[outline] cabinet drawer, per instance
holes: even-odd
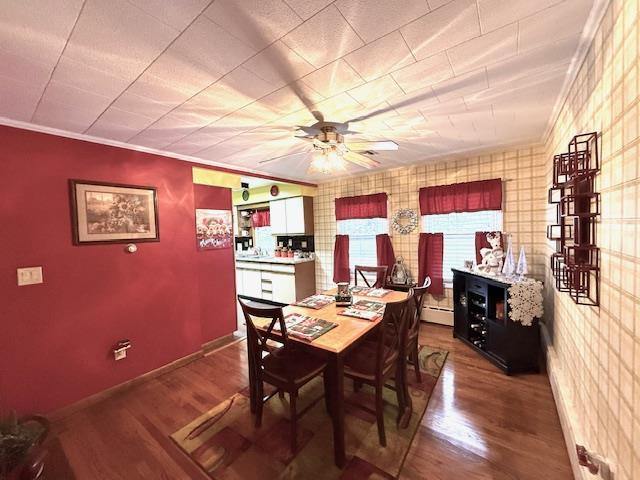
[[[474,292],[484,296],[486,295],[486,283],[482,280],[470,277],[467,277],[466,282],[466,286],[468,291]]]
[[[295,266],[293,265],[279,265],[276,264],[272,265],[272,272],[296,274],[295,273]]]

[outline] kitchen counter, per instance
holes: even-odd
[[[298,259],[266,256],[262,257],[246,257],[238,256],[235,263],[236,275],[236,290],[239,295],[259,300],[261,299],[276,302],[284,305],[293,303],[315,293],[315,261],[307,258]]]
[[[264,263],[279,264],[294,265],[303,263],[314,262],[316,259],[304,258],[300,258],[276,257],[270,257],[236,256],[236,262],[249,262]]]

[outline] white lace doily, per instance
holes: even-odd
[[[525,326],[531,326],[535,318],[541,318],[544,312],[543,305],[543,297],[542,293],[543,287],[542,283],[533,279],[525,279],[512,284],[508,289],[509,297],[508,302],[510,307],[509,312],[509,318],[515,322],[519,322]]]

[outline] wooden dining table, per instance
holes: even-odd
[[[381,318],[374,321],[339,315],[345,307],[337,307],[334,302],[319,309],[290,305],[283,308],[284,315],[295,313],[326,320],[338,324],[334,328],[311,342],[301,340],[289,335],[288,340],[304,346],[313,354],[321,354],[325,356],[328,362],[332,397],[331,406],[331,412],[333,424],[334,450],[335,463],[339,468],[343,468],[346,460],[345,449],[344,406],[344,358],[364,337],[368,333],[379,325]],[[353,303],[360,299],[385,303],[405,300],[408,292],[390,291],[382,297],[353,296]],[[336,288],[323,293],[333,296],[336,292]],[[257,329],[265,326],[259,322],[254,322]]]

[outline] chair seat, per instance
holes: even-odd
[[[288,352],[283,349],[278,349],[266,356],[263,360],[264,373],[267,380],[271,377],[282,382],[290,383],[298,386],[302,385],[322,371],[326,366],[326,362],[319,358],[304,352],[293,350]]]
[[[375,379],[377,351],[377,344],[370,341],[364,341],[345,357],[344,370],[346,375],[370,380]],[[383,358],[387,355],[391,347],[384,346]],[[391,361],[386,370],[390,369],[394,365]],[[390,356],[393,359],[398,356],[396,352]]]

